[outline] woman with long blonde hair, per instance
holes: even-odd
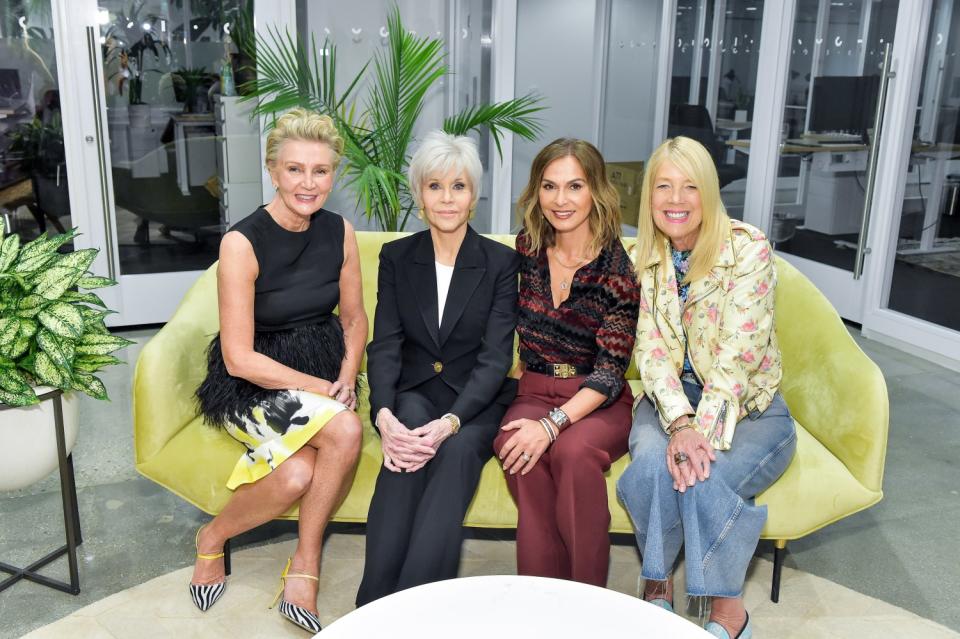
[[[668,610],[673,610],[672,570],[684,546],[687,594],[713,598],[707,631],[722,639],[751,637],[751,625],[741,597],[745,574],[766,518],[766,508],[753,505],[753,497],[769,487],[787,468],[796,446],[794,424],[779,390],[781,377],[780,354],[774,329],[775,270],[770,244],[758,229],[728,217],[720,199],[717,172],[708,151],[693,139],[678,137],[665,141],[650,157],[643,183],[643,199],[639,215],[636,261],[642,295],[637,333],[636,361],[645,393],[636,404],[630,439],[631,463],[618,482],[618,495],[631,515],[643,560],[644,598]]]
[[[604,474],[612,462],[626,453],[633,396],[624,379],[634,341],[639,299],[633,268],[620,240],[619,196],[607,178],[603,157],[593,145],[582,140],[558,139],[541,150],[532,163],[530,179],[519,201],[524,226],[515,242],[521,258],[519,335],[522,369],[517,398],[508,410],[493,448],[501,460],[510,490],[518,505],[517,560],[519,574],[569,579],[602,586],[606,585],[609,555],[609,515]]]

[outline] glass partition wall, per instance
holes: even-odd
[[[702,142],[716,159],[725,201],[732,215],[741,218],[749,156],[749,138],[757,75],[763,0],[687,0],[675,3],[672,19],[664,22],[663,9],[672,3],[651,3],[628,0],[588,3],[573,0],[526,0],[517,3],[516,96],[535,90],[546,98],[545,133],[535,142],[514,140],[512,164],[512,200],[514,204],[527,181],[532,158],[543,145],[558,137],[580,137],[595,143],[607,159],[611,178],[620,192],[625,233],[634,234],[641,193],[640,186],[645,160],[665,136],[685,135]],[[666,106],[662,122],[658,122],[658,105],[662,101]],[[511,218],[515,229],[519,222],[514,213]],[[670,46],[668,57],[660,49]],[[666,59],[668,67],[658,66]]]
[[[225,228],[260,204],[259,128],[249,117],[249,108],[239,104],[234,85],[225,92],[219,80],[224,61],[239,52],[233,38],[242,38],[241,19],[252,25],[252,3],[241,0],[186,0],[182,2],[155,0],[131,3],[126,0],[99,0],[98,6],[114,206],[114,213],[120,275],[201,270],[217,260],[219,241]]]
[[[825,0],[796,0],[785,105],[782,118],[780,155],[774,215],[768,232],[777,250],[853,273],[864,213],[869,153],[873,142],[884,47],[893,41],[899,0],[857,0],[839,3]]]

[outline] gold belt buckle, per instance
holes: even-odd
[[[567,379],[576,376],[576,369],[573,365],[567,364],[553,364],[553,377]]]

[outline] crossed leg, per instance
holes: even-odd
[[[361,446],[362,427],[358,416],[351,411],[342,411],[330,420],[304,447],[282,463],[272,472],[256,482],[238,487],[224,509],[202,529],[199,539],[200,553],[219,553],[226,540],[276,518],[300,499],[299,538],[290,573],[318,574],[323,535],[328,520],[348,491]],[[284,596],[287,601],[316,613],[317,581],[293,578],[287,581]],[[207,584],[222,581],[224,577],[223,560],[196,561],[192,584]]]

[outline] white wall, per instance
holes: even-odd
[[[583,0],[519,0],[517,10],[516,95],[521,96],[533,91],[543,95],[548,110],[542,113],[544,132],[536,143],[515,137],[512,172],[512,203],[516,201],[529,177],[530,166],[535,155],[544,145],[559,137],[573,137],[586,139],[596,143],[593,133],[595,124],[593,82],[600,54],[594,47],[596,3]]]

